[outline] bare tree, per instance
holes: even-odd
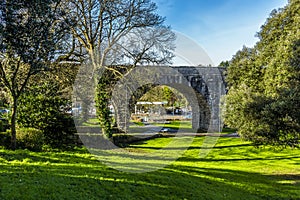
[[[164,50],[171,50],[175,47],[169,45],[175,39],[174,34],[170,32],[169,28],[163,25],[164,19],[155,13],[157,8],[155,3],[153,3],[149,0],[66,0],[65,8],[70,14],[68,17],[69,21],[72,22],[71,27],[74,38],[76,38],[77,50],[83,53],[87,53],[93,62],[96,62],[97,66],[107,66],[113,64],[109,62],[111,58],[110,59],[111,52],[115,51],[121,40],[124,42],[124,38],[128,39],[128,35],[136,34],[135,39],[138,32],[140,39],[147,39],[143,41],[150,41],[152,44],[160,38],[169,39],[164,41],[159,45],[164,46]],[[160,29],[159,33],[144,28],[153,28]],[[140,53],[145,51],[145,47],[141,47]],[[166,57],[164,61],[169,62],[169,57]],[[94,56],[97,51],[97,57]],[[162,60],[160,56],[158,60]]]
[[[71,26],[73,36],[76,40],[73,41],[75,46],[74,51],[81,52],[83,57],[89,57],[93,67],[93,71],[101,69],[105,71],[106,77],[97,84],[97,100],[98,113],[103,132],[110,137],[110,124],[108,119],[108,101],[111,95],[112,83],[121,77],[138,64],[147,64],[151,63],[160,64],[168,64],[173,56],[171,52],[174,48],[175,35],[170,30],[170,28],[163,25],[165,19],[155,13],[157,6],[149,0],[66,0],[66,6],[69,10],[70,16],[67,17],[72,22],[76,22],[76,26]]]

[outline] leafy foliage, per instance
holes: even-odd
[[[299,30],[300,26],[300,0],[291,0],[286,7],[272,12],[258,34],[260,41],[252,48],[244,48],[236,53],[230,63],[228,70],[227,80],[230,88],[226,101],[225,112],[226,123],[231,126],[237,128],[242,137],[258,144],[268,144],[284,146],[299,146],[300,140],[300,116],[298,110],[300,107],[300,69],[299,64],[300,34]]]
[[[221,67],[225,67],[225,68],[229,67],[230,63],[229,61],[223,61],[218,65]]]
[[[188,103],[187,102],[184,96],[175,89],[171,88],[167,86],[159,86],[155,87],[146,92],[139,100],[140,101],[148,101],[152,102],[157,101],[166,101],[168,106],[174,106],[172,105],[180,106],[184,106]]]
[[[6,132],[0,132],[0,146],[2,146],[6,148],[9,148],[10,144],[10,142],[11,138],[10,133]]]
[[[18,100],[24,91],[32,76],[48,69],[48,64],[54,61],[58,54],[64,53],[62,51],[58,52],[62,40],[64,40],[66,35],[66,29],[64,25],[64,21],[60,18],[62,13],[59,6],[60,1],[58,0],[32,1],[26,0],[16,0],[12,1],[0,1],[0,72],[0,84],[4,86],[12,99],[11,104],[12,109],[11,124],[12,143],[11,145],[12,149],[16,149],[16,116],[18,109]]]
[[[44,136],[42,131],[34,128],[20,128],[22,129],[17,129],[17,143],[19,148],[27,149],[35,151],[39,151],[42,150],[42,146],[44,145]]]
[[[43,131],[45,138],[45,143],[53,147],[59,148],[63,148],[72,146],[77,142],[77,138],[74,134],[76,131],[74,123],[71,117],[67,112],[70,106],[69,100],[59,96],[59,85],[56,83],[46,82],[42,85],[38,86],[32,86],[29,91],[27,89],[20,99],[19,105],[20,109],[18,115],[18,122],[21,127],[31,127],[39,129]]]
[[[97,115],[102,129],[102,133],[108,138],[112,138],[112,124],[109,107],[109,101],[111,98],[112,93],[110,85],[111,80],[109,76],[102,76],[98,83],[97,89],[96,92],[96,101]]]
[[[9,128],[8,120],[4,119],[6,118],[1,118],[0,122],[0,132],[4,132],[7,131],[5,130]],[[1,114],[0,116],[1,117]]]

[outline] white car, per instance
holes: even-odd
[[[10,110],[6,109],[0,109],[0,114],[7,114],[11,111]]]
[[[170,132],[170,129],[168,128],[164,128],[160,130],[160,132],[165,133]]]

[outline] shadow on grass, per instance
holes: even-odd
[[[28,163],[44,163],[48,162],[53,163],[67,163],[69,164],[81,162],[88,164],[89,163],[93,163],[93,160],[90,160],[85,157],[78,156],[80,155],[84,155],[82,151],[73,151],[56,153],[50,152],[39,152],[39,153],[27,151],[28,150],[17,150],[15,151],[9,151],[1,152],[0,150],[0,158],[9,162],[12,161],[16,161]],[[90,155],[89,157],[90,159],[94,156]]]
[[[88,154],[81,152],[51,153],[33,153],[26,151],[19,151],[15,152],[7,151],[1,151],[0,157],[4,162],[0,163],[0,199],[6,200],[13,199],[127,199],[239,199],[297,199],[299,196],[299,175],[290,175],[286,174],[274,175],[266,175],[236,170],[197,167],[181,165],[175,163],[163,169],[153,172],[138,174],[133,174],[122,172],[109,168],[97,161],[92,159]],[[187,160],[192,163],[195,160]]]
[[[239,188],[243,188],[244,199],[248,199],[247,196],[249,194],[257,195],[264,199],[299,199],[300,179],[300,175],[285,174],[275,175],[266,175],[258,173],[235,170],[211,168],[203,168],[187,166],[173,166],[168,170],[175,171],[179,173],[186,173],[192,176],[198,176],[205,177],[211,180],[218,180],[223,183],[226,183],[226,188],[232,190]]]
[[[218,149],[233,148],[254,146],[250,144],[239,144],[237,145],[220,146],[208,147],[201,147],[203,146],[196,147],[194,146],[188,147],[188,150],[197,149]],[[158,150],[162,148],[162,147],[147,146],[136,146],[139,145],[148,144],[145,142],[138,142],[134,144],[136,145],[132,145],[129,147],[137,149],[147,149]],[[177,150],[186,149],[186,147],[163,147],[163,148],[167,150]]]
[[[266,161],[270,161],[275,160],[273,161],[280,160],[285,160],[296,159],[300,159],[300,156],[273,156],[275,157],[265,158],[258,157],[250,158],[226,158],[222,159],[206,158],[194,158],[182,157],[178,159],[178,161],[195,162],[199,161],[212,162],[226,162],[243,161],[260,161],[264,160]]]

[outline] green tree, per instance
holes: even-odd
[[[218,65],[221,67],[225,67],[225,68],[229,67],[230,63],[229,61],[223,61]]]
[[[163,102],[161,101],[166,101],[168,106],[176,106],[180,107],[183,106],[187,106],[187,101],[183,95],[175,89],[171,88],[167,86],[161,85],[163,86],[158,86],[151,89],[142,96],[139,100],[140,101],[147,101],[151,102],[158,101]]]
[[[230,89],[226,99],[225,113],[226,123],[231,126],[237,128],[242,137],[257,144],[268,144],[284,146],[299,146],[300,138],[300,116],[298,110],[300,106],[299,102],[300,98],[299,82],[300,78],[299,55],[300,33],[300,0],[290,0],[287,6],[281,9],[272,11],[269,17],[258,33],[259,41],[254,48],[244,48],[236,54],[230,62],[228,70],[227,81]]]
[[[76,74],[74,72],[77,66],[74,64],[65,63],[57,65],[50,65],[48,71],[39,73],[38,75],[32,76],[27,86],[19,100],[19,106],[17,120],[19,128],[33,128],[41,130],[44,136],[44,143],[55,148],[65,148],[72,147],[77,142],[77,138],[75,135],[76,130],[71,114],[70,116],[72,87]]]
[[[171,96],[172,91],[167,87],[165,86],[156,86],[145,93],[139,100],[140,101],[147,101],[151,102],[158,101],[168,101],[170,96]]]
[[[0,2],[0,39],[1,43],[0,48],[0,57],[1,61],[0,66],[0,77],[1,83],[7,88],[12,100],[11,105],[12,109],[11,126],[11,148],[16,149],[16,123],[18,107],[18,101],[25,89],[32,76],[46,70],[49,63],[53,61],[58,53],[58,47],[65,34],[64,23],[60,17],[61,11],[58,6],[60,2],[59,0],[46,0],[42,1],[36,0],[6,0]]]
[[[70,98],[65,98],[67,97],[58,82],[53,82],[53,80],[47,80],[43,79],[43,82],[34,82],[40,84],[33,85],[27,88],[21,96],[19,102],[18,123],[19,127],[31,128],[35,128],[43,131],[45,144],[49,145],[55,148],[68,148],[73,146],[77,143],[75,134],[76,130],[73,119],[70,114],[68,114],[71,102],[70,103]]]

